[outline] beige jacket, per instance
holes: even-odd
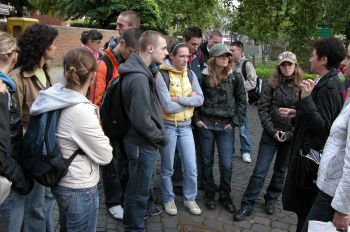
[[[49,86],[43,86],[39,80],[34,73],[34,71],[27,71],[21,72],[20,67],[15,69],[10,73],[10,77],[14,80],[17,86],[15,94],[13,95],[18,107],[22,117],[23,125],[24,129],[26,129],[28,124],[29,118],[29,114],[31,106],[35,100],[38,96],[40,91],[48,88],[53,85],[53,80],[52,80],[48,71],[48,69],[45,64],[43,68],[48,79],[47,84]]]

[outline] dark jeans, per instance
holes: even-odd
[[[331,203],[333,199],[334,198],[321,191],[319,191],[317,195],[310,211],[305,221],[301,231],[303,232],[307,232],[308,230],[308,224],[309,220],[314,220],[321,221],[325,222],[332,221],[335,210],[332,208]]]
[[[290,153],[290,141],[279,143],[273,138],[263,131],[260,142],[259,149],[257,157],[256,165],[247,187],[244,193],[242,200],[242,205],[248,205],[253,207],[263,187],[270,166],[277,150],[277,154],[274,166],[273,175],[272,177],[266,193],[264,197],[266,201],[276,201],[282,191],[285,178],[288,166]]]
[[[109,208],[117,205],[121,205],[125,196],[126,185],[128,180],[128,160],[125,153],[124,145],[121,141],[120,147],[118,143],[113,146],[113,156],[112,161],[108,164],[102,167],[102,179],[103,183],[106,202],[107,207]]]
[[[234,129],[224,129],[225,125],[226,124],[210,121],[203,120],[208,129],[202,128],[199,129],[202,158],[201,160],[203,183],[203,187],[205,192],[215,192],[215,184],[213,176],[214,152],[215,146],[216,142],[219,158],[220,182],[220,191],[224,193],[229,194],[231,190],[232,164],[234,147],[233,144],[235,134]]]
[[[154,149],[143,147],[138,147],[126,136],[124,139],[125,150],[129,160],[129,180],[127,185],[125,197],[124,218],[123,217],[124,222],[125,232],[134,231],[145,231],[144,217],[147,213],[146,211],[152,207],[153,207],[153,195],[152,182],[156,164],[156,160],[158,153],[158,149]]]

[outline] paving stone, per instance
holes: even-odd
[[[271,223],[271,227],[274,228],[288,231],[288,229],[290,226],[290,225],[283,222],[278,221],[274,221]]]
[[[268,232],[272,229],[268,226],[267,226],[259,224],[255,224],[252,226],[252,230],[258,232]]]
[[[289,232],[287,230],[283,230],[276,228],[275,228],[270,231],[272,232]]]
[[[254,223],[259,224],[266,225],[264,226],[269,226],[271,222],[271,220],[269,219],[257,216],[255,216],[252,220],[254,221]]]

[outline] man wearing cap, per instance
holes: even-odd
[[[220,190],[219,201],[228,212],[232,213],[235,211],[235,207],[230,196],[232,171],[233,152],[234,128],[242,126],[246,104],[246,100],[245,91],[242,79],[238,73],[232,71],[233,63],[232,54],[228,48],[222,44],[215,44],[209,51],[208,67],[202,71],[202,78],[200,82],[204,95],[204,101],[203,105],[195,110],[195,114],[193,118],[194,123],[199,130],[201,151],[201,163],[203,179],[203,188],[205,192],[205,204],[208,209],[212,210],[216,208],[215,195],[215,184],[213,176],[214,150],[216,142],[219,159],[220,173]]]
[[[256,71],[252,63],[247,60],[243,53],[244,47],[243,43],[239,41],[234,41],[236,42],[231,43],[229,47],[233,57],[234,61],[234,70],[242,75],[244,79],[244,84],[246,92],[250,91],[256,87],[257,81],[257,76]],[[249,163],[251,162],[251,146],[249,138],[247,120],[245,116],[243,124],[239,131],[240,132],[241,152],[242,158],[244,162]],[[248,103],[248,94],[246,93],[246,98]],[[245,68],[245,72],[241,71]]]

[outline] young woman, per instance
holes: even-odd
[[[237,73],[232,71],[233,59],[229,50],[224,44],[216,44],[210,49],[209,54],[211,57],[208,61],[208,67],[202,71],[201,86],[204,96],[204,104],[196,109],[196,115],[194,118],[194,122],[199,129],[202,158],[201,162],[203,174],[203,185],[205,193],[205,204],[207,208],[212,210],[216,208],[215,195],[215,185],[213,176],[214,150],[215,143],[216,143],[219,157],[220,173],[220,193],[219,202],[223,204],[224,208],[232,213],[236,210],[230,196],[231,184],[234,136],[234,128],[242,126],[246,103],[246,94],[243,83],[242,77]]]
[[[85,153],[77,155],[69,167],[68,172],[59,182],[57,186],[52,189],[59,206],[60,231],[82,231],[91,232],[96,230],[96,224],[99,205],[97,186],[99,179],[99,165],[104,165],[109,163],[112,158],[112,149],[109,144],[109,140],[104,134],[100,125],[98,115],[98,108],[94,105],[85,97],[89,86],[96,76],[96,61],[90,52],[81,48],[70,50],[65,56],[63,65],[66,84],[59,83],[48,89],[42,92],[34,103],[31,110],[31,115],[35,115],[52,110],[61,110],[57,125],[57,132],[58,148],[61,152],[64,158],[68,158],[79,148]]]
[[[96,30],[92,30],[88,31],[84,31],[81,35],[81,40],[82,44],[81,47],[88,50],[89,51],[93,54],[96,60],[97,60],[103,55],[99,53],[99,52],[103,35],[99,32]]]
[[[53,82],[49,73],[49,68],[46,62],[54,58],[56,53],[56,40],[58,33],[56,29],[47,25],[35,24],[26,29],[19,39],[18,44],[20,49],[19,54],[18,61],[16,65],[17,68],[10,73],[11,77],[17,85],[17,89],[13,96],[18,106],[22,119],[24,130],[26,130],[29,117],[29,111],[32,104],[39,94],[39,91],[43,90],[51,86]],[[50,189],[35,182],[33,189],[26,199],[25,214],[23,224],[23,232],[34,231],[40,232],[53,231],[54,227],[53,222],[52,211],[54,207],[55,201]]]
[[[280,118],[279,107],[295,108],[296,103],[299,98],[301,92],[300,85],[303,79],[303,73],[298,65],[296,55],[291,52],[287,51],[282,53],[278,57],[278,64],[274,73],[269,79],[264,92],[262,94],[258,111],[263,129],[255,168],[242,198],[241,209],[235,213],[234,220],[242,220],[253,213],[255,203],[263,187],[270,166],[276,153],[273,175],[266,193],[264,197],[265,199],[265,212],[270,215],[274,214],[275,210],[275,203],[282,191],[289,160],[290,149],[293,132],[293,127],[291,119]]]
[[[194,108],[203,104],[203,95],[196,76],[191,70],[187,69],[187,62],[190,55],[187,45],[183,43],[176,43],[170,46],[169,56],[160,67],[160,75],[156,78],[157,91],[163,111],[163,116],[166,132],[169,142],[167,146],[160,150],[161,158],[161,170],[160,174],[161,184],[161,188],[165,211],[170,215],[177,215],[177,209],[174,200],[175,196],[173,191],[172,180],[174,161],[175,149],[178,148],[184,170],[183,193],[185,206],[189,209],[192,214],[197,215],[202,213],[195,200],[197,195],[197,173],[195,147],[191,124],[191,119],[193,115]]]
[[[17,60],[17,44],[15,38],[4,32],[0,32],[0,99],[1,103],[0,118],[0,140],[0,175],[4,176],[12,182],[12,189],[9,196],[7,198],[0,206],[0,220],[2,223],[3,228],[0,228],[1,231],[16,232],[20,232],[23,220],[25,200],[25,195],[31,191],[34,182],[19,164],[21,150],[20,145],[22,137],[22,123],[18,108],[12,97],[13,94],[16,90],[16,85],[11,78],[7,75],[13,68]]]

